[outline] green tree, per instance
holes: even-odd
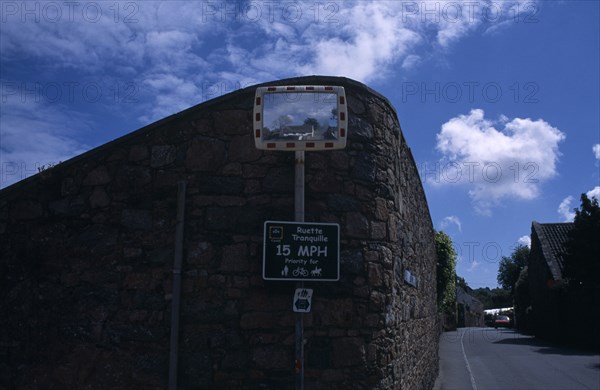
[[[589,199],[586,194],[581,194],[581,207],[575,210],[574,227],[569,233],[569,238],[565,245],[567,252],[565,258],[565,276],[569,278],[575,283],[586,286],[600,286],[600,207],[597,198]]]
[[[314,130],[317,130],[319,127],[319,123],[317,119],[315,118],[309,117],[304,120],[304,125],[312,126]]]
[[[517,281],[515,284],[514,295],[514,307],[516,327],[522,330],[530,331],[530,321],[527,308],[531,306],[531,302],[528,271],[528,265],[521,272]]]
[[[330,119],[337,122],[338,115],[338,111],[337,107],[331,110],[331,115]]]
[[[463,277],[457,276],[456,279],[456,285],[464,290],[468,292],[470,290],[471,290],[467,283]]]
[[[511,291],[500,288],[491,289],[488,287],[481,288],[475,289],[470,294],[483,303],[485,309],[491,309],[508,307],[512,306],[512,302]]]
[[[514,295],[514,289],[517,281],[522,270],[527,266],[528,262],[529,252],[530,252],[529,247],[522,245],[518,245],[513,251],[509,257],[503,256],[500,262],[498,271],[497,280],[499,284],[503,289],[508,290]]]
[[[292,117],[289,115],[280,115],[273,123],[273,125],[274,129],[278,129],[280,130],[284,127],[292,123]]]
[[[454,307],[456,300],[456,261],[457,255],[453,247],[453,243],[448,235],[441,231],[436,231],[435,234],[437,258],[437,293],[438,309],[441,311],[454,311]]]

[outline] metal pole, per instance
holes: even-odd
[[[181,280],[182,258],[184,236],[183,235],[186,188],[186,181],[178,181],[177,214],[173,276],[173,283],[171,317],[170,354],[169,377],[169,390],[176,390],[177,386],[178,356],[178,343],[179,321],[181,286]]]
[[[304,222],[304,205],[305,201],[304,197],[305,189],[305,151],[296,151],[295,154],[295,222]]]
[[[295,151],[295,222],[304,222],[305,186],[305,151]],[[295,331],[296,339],[295,367],[296,373],[296,390],[304,390],[304,338],[303,313],[296,313]],[[304,282],[297,282],[297,288],[304,288]]]

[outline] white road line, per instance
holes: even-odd
[[[464,346],[463,339],[466,332],[466,330],[462,332],[461,337],[461,344],[462,352],[463,356],[470,379],[472,388],[472,390],[477,390],[477,388],[476,383],[469,364],[465,351]]]

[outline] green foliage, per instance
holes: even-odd
[[[468,291],[472,289],[469,287],[467,283],[463,277],[457,276],[456,279],[456,285],[464,290],[468,292]]]
[[[585,194],[581,194],[581,205],[580,209],[575,209],[574,227],[569,234],[569,238],[565,245],[567,250],[565,258],[565,276],[577,283],[586,286],[600,285],[600,207],[597,198],[589,199]]]
[[[497,280],[500,286],[504,289],[513,292],[517,281],[522,270],[527,266],[530,249],[528,247],[523,245],[518,245],[511,254],[510,257],[503,256],[500,262],[498,271]]]
[[[528,271],[528,265],[521,272],[515,285],[514,296],[514,307],[516,322],[516,326],[520,329],[527,331],[530,331],[529,318],[527,308],[531,306],[531,302]]]
[[[435,234],[437,258],[438,258],[437,269],[437,295],[438,307],[440,311],[454,311],[454,307],[456,300],[456,261],[457,255],[453,247],[453,243],[448,235],[441,231],[436,231]]]
[[[491,289],[488,287],[475,289],[469,293],[478,300],[484,305],[484,309],[491,309],[498,308],[509,307],[513,306],[513,302],[512,297],[510,291],[500,288]]]
[[[309,117],[304,120],[304,125],[312,126],[314,129],[318,129],[319,127],[319,123],[317,119]]]

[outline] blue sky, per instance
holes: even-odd
[[[473,287],[496,287],[497,263],[530,234],[531,221],[560,222],[571,219],[581,193],[599,194],[600,144],[600,13],[598,1],[322,1],[318,2],[264,1],[228,2],[220,1],[0,2],[0,184],[2,188],[37,172],[38,166],[60,162],[169,115],[228,92],[257,83],[301,75],[321,74],[345,76],[361,81],[387,97],[396,108],[402,128],[415,157],[423,181],[435,228],[447,231],[460,255],[456,271]]]

